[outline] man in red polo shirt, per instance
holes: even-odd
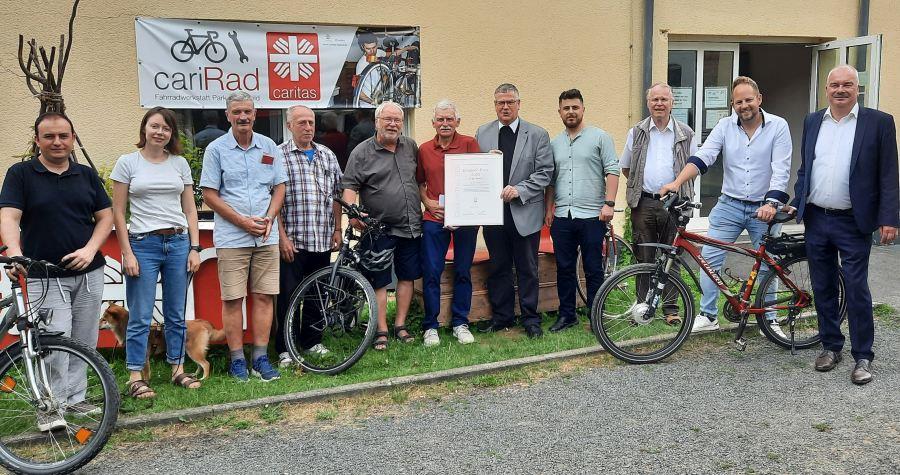
[[[473,343],[474,339],[468,327],[468,316],[471,306],[472,286],[470,274],[476,243],[478,227],[445,228],[443,223],[444,165],[444,154],[480,153],[480,149],[474,138],[455,132],[460,123],[460,116],[454,103],[448,100],[442,100],[435,106],[432,123],[437,133],[434,138],[420,146],[417,173],[421,200],[426,209],[423,221],[422,254],[423,266],[423,287],[425,314],[423,321],[424,343],[426,347],[438,345],[440,341],[438,334],[439,323],[437,319],[440,312],[440,281],[446,255],[452,235],[454,247],[454,289],[451,309],[453,334],[461,344]]]

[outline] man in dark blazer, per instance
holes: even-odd
[[[544,190],[551,180],[554,164],[547,131],[519,118],[520,99],[517,88],[511,84],[501,84],[494,92],[494,103],[498,119],[479,127],[475,137],[482,152],[501,150],[503,157],[503,178],[505,186],[501,194],[504,205],[504,225],[483,227],[483,234],[490,256],[490,275],[488,279],[489,299],[493,313],[491,321],[480,329],[488,332],[504,330],[515,324],[514,304],[515,290],[513,286],[512,268],[515,264],[521,314],[521,322],[530,338],[542,337],[540,316],[537,311],[539,287],[537,257],[544,214]]]
[[[832,69],[827,78],[826,92],[830,107],[808,115],[804,124],[802,146],[802,162],[795,187],[794,205],[797,209],[797,219],[805,222],[807,252],[823,350],[814,362],[817,371],[831,371],[840,361],[844,337],[841,332],[838,299],[839,258],[844,278],[852,356],[856,362],[850,380],[857,385],[872,381],[874,327],[871,296],[867,280],[872,232],[880,230],[881,244],[889,244],[895,239],[900,221],[900,194],[898,190],[898,158],[895,123],[891,115],[857,104],[859,82],[857,70],[846,64]]]

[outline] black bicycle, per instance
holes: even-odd
[[[210,62],[216,63],[220,63],[226,59],[227,55],[227,50],[225,46],[222,42],[216,41],[219,35],[217,31],[209,30],[204,34],[193,34],[193,29],[185,29],[188,38],[173,43],[170,49],[170,53],[174,59],[180,62],[188,62],[195,56],[203,53]],[[197,40],[202,40],[198,45]]]
[[[116,423],[120,402],[119,395],[112,370],[104,358],[92,347],[73,339],[43,329],[53,319],[52,310],[40,308],[50,287],[49,271],[60,269],[54,264],[18,256],[14,257],[0,256],[0,263],[7,267],[20,266],[24,269],[12,283],[12,294],[0,302],[0,310],[8,309],[0,324],[0,336],[15,328],[19,333],[19,340],[0,351],[0,464],[16,473],[41,474],[69,473],[86,464],[96,456],[108,441]],[[47,274],[46,279],[32,279],[31,285],[42,285],[42,296],[31,303],[27,297],[25,276],[29,272]],[[0,252],[6,251],[6,246],[1,246]]]
[[[366,257],[358,246],[350,247],[351,242],[375,241],[386,229],[379,221],[367,215],[362,207],[349,204],[339,198],[335,198],[349,219],[357,219],[366,225],[365,230],[358,236],[350,225],[345,232],[340,250],[331,266],[317,270],[304,279],[292,295],[286,315],[284,329],[288,352],[301,367],[310,372],[333,375],[344,371],[357,362],[371,345],[377,329],[378,308],[374,289],[370,283],[359,271],[360,266],[367,265]],[[321,336],[321,346],[313,351],[302,348],[301,341],[308,341],[311,333],[317,342]]]

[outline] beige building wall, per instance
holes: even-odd
[[[394,1],[370,0],[363,9],[358,2],[309,0],[301,6],[291,0],[261,0],[251,4],[230,0],[195,2],[116,0],[83,1],[75,25],[75,39],[63,91],[78,132],[98,165],[109,165],[121,154],[132,150],[143,109],[139,108],[134,25],[135,16],[244,21],[366,25],[409,25],[421,27],[423,86],[423,107],[413,114],[412,136],[420,142],[431,138],[430,106],[443,97],[456,100],[463,116],[462,132],[472,134],[478,125],[495,118],[491,93],[498,83],[509,81],[520,87],[522,98],[521,117],[547,128],[553,136],[562,128],[556,111],[558,93],[577,86],[586,96],[587,120],[611,132],[620,153],[628,127],[644,115],[642,68],[643,1],[585,0],[562,2],[523,0],[506,9],[502,3],[467,0],[452,2],[422,1],[409,8]],[[712,0],[656,0],[653,33],[653,79],[665,80],[669,41],[786,42],[809,43],[856,36],[858,3],[839,0],[724,2]],[[7,167],[27,148],[38,103],[27,91],[16,60],[17,34],[23,33],[50,47],[66,29],[71,0],[47,0],[40,2],[0,1],[0,86],[11,106],[0,135],[0,166]],[[884,33],[880,102],[881,108],[896,115],[900,109],[900,11],[894,0],[871,0],[870,34]]]

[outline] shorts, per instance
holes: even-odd
[[[361,266],[360,271],[372,284],[375,289],[387,287],[392,281],[392,269],[398,280],[411,281],[421,278],[422,274],[422,268],[420,254],[421,238],[406,238],[389,235],[381,235],[374,243],[369,240],[364,240],[360,246],[360,251],[370,249],[377,252],[387,249],[393,249],[392,265],[383,271],[371,272]]]
[[[221,292],[221,299],[225,301],[238,299],[246,297],[249,277],[250,293],[272,295],[279,295],[279,280],[280,258],[278,244],[256,247],[232,248],[216,248],[218,261],[217,265]]]

